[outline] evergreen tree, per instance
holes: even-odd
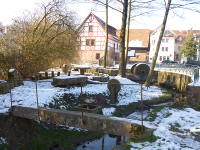
[[[194,58],[196,54],[197,48],[197,44],[198,44],[196,40],[194,39],[193,34],[190,34],[184,41],[183,46],[181,50],[181,54],[186,57],[190,59],[194,59]]]

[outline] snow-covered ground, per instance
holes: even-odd
[[[144,122],[145,126],[155,129],[154,134],[157,138],[157,140],[156,141],[152,143],[148,142],[138,143],[132,143],[130,144],[134,147],[130,150],[140,149],[143,150],[199,150],[200,148],[200,137],[198,140],[194,135],[195,133],[199,131],[200,123],[200,112],[194,110],[190,108],[185,108],[187,109],[180,110],[169,108],[163,108],[157,115],[157,116],[154,121],[151,122],[147,121]],[[130,116],[129,119],[131,118]]]
[[[200,130],[200,112],[194,110],[190,108],[179,110],[172,108],[166,107],[160,111],[154,121],[144,121],[144,124],[146,127],[155,129],[154,134],[157,138],[156,142],[130,143],[133,147],[132,150],[138,149],[147,150],[200,150],[200,143],[195,136]],[[71,93],[78,96],[81,92],[81,87],[65,88],[61,88],[52,86],[51,83],[52,79],[49,80],[45,80],[38,82],[37,86],[38,90],[39,106],[41,107],[45,105],[50,103],[55,98],[57,98],[65,93]],[[37,107],[36,98],[36,86],[35,82],[28,81],[24,81],[24,85],[12,89],[12,93],[13,105],[19,105],[33,107]],[[133,85],[123,85],[118,97],[118,105],[126,105],[132,102],[136,102],[140,100],[140,90],[141,86],[127,79],[119,77],[115,77],[123,84],[135,84]],[[97,94],[101,93],[108,94],[107,84],[88,84],[83,87],[83,93],[92,94]],[[153,86],[147,89],[143,87],[143,99],[150,99],[154,97],[162,96],[162,91],[157,87]],[[0,95],[0,112],[2,113],[7,112],[10,106],[10,93]],[[130,115],[126,118],[122,118],[120,119],[140,124],[141,123],[140,118],[141,113],[135,113]],[[104,108],[103,113],[110,116],[114,112],[115,108],[111,107],[112,108]],[[144,117],[148,117],[148,112],[144,112]],[[118,119],[120,118],[114,117],[112,119]],[[0,140],[5,141],[1,137]]]
[[[55,98],[57,98],[61,96],[65,93],[70,93],[76,95],[80,95],[81,91],[81,87],[65,88],[61,88],[52,86],[51,83],[52,79],[48,79],[50,80],[45,80],[39,81],[37,85],[39,102],[39,106],[42,107],[46,104],[48,104]],[[13,105],[19,105],[33,107],[37,107],[36,96],[36,86],[35,82],[28,81],[24,81],[24,85],[12,89],[12,95]],[[139,85],[134,82],[124,78],[119,77],[115,77],[122,83],[127,84],[136,84],[134,85],[123,85],[122,88],[119,93],[118,100],[118,104],[116,105],[126,105],[132,102],[136,102],[140,100],[140,85]],[[103,93],[107,95],[109,94],[108,87],[107,89],[107,84],[87,84],[87,85],[83,87],[82,91],[84,92],[82,93],[92,94],[96,94]],[[149,88],[148,89],[144,88],[143,95],[143,99],[146,100],[150,99],[154,97],[158,97],[162,95],[162,91],[157,87],[153,86]],[[0,113],[2,113],[7,112],[10,107],[10,94],[8,93],[9,94],[4,94],[0,95]]]

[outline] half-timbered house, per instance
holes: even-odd
[[[104,57],[105,44],[106,38],[105,26],[105,22],[101,19],[92,13],[90,13],[79,27],[80,36],[79,41],[80,39],[79,54],[79,63],[82,64],[98,64],[102,62]],[[111,65],[117,61],[118,61],[119,57],[119,39],[116,33],[117,30],[113,27],[109,25],[108,26],[108,51],[107,60],[109,65]]]

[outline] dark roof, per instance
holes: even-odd
[[[149,47],[129,47],[129,50],[142,51],[149,51]]]
[[[114,36],[117,36],[116,33],[117,30],[115,30],[117,29],[109,25],[108,26],[108,33]],[[95,15],[91,13],[96,19],[102,27],[104,30],[105,28],[105,22],[101,19]]]

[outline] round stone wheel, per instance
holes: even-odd
[[[147,76],[149,72],[150,69],[148,65],[146,64],[137,64],[134,68],[133,74],[136,76],[142,77],[142,78]]]
[[[113,91],[117,93],[121,90],[121,86],[120,82],[116,79],[112,79],[108,81],[108,85],[107,85],[110,92],[112,93]]]
[[[133,74],[134,73],[134,69],[137,64],[134,64],[131,68],[131,73]]]

